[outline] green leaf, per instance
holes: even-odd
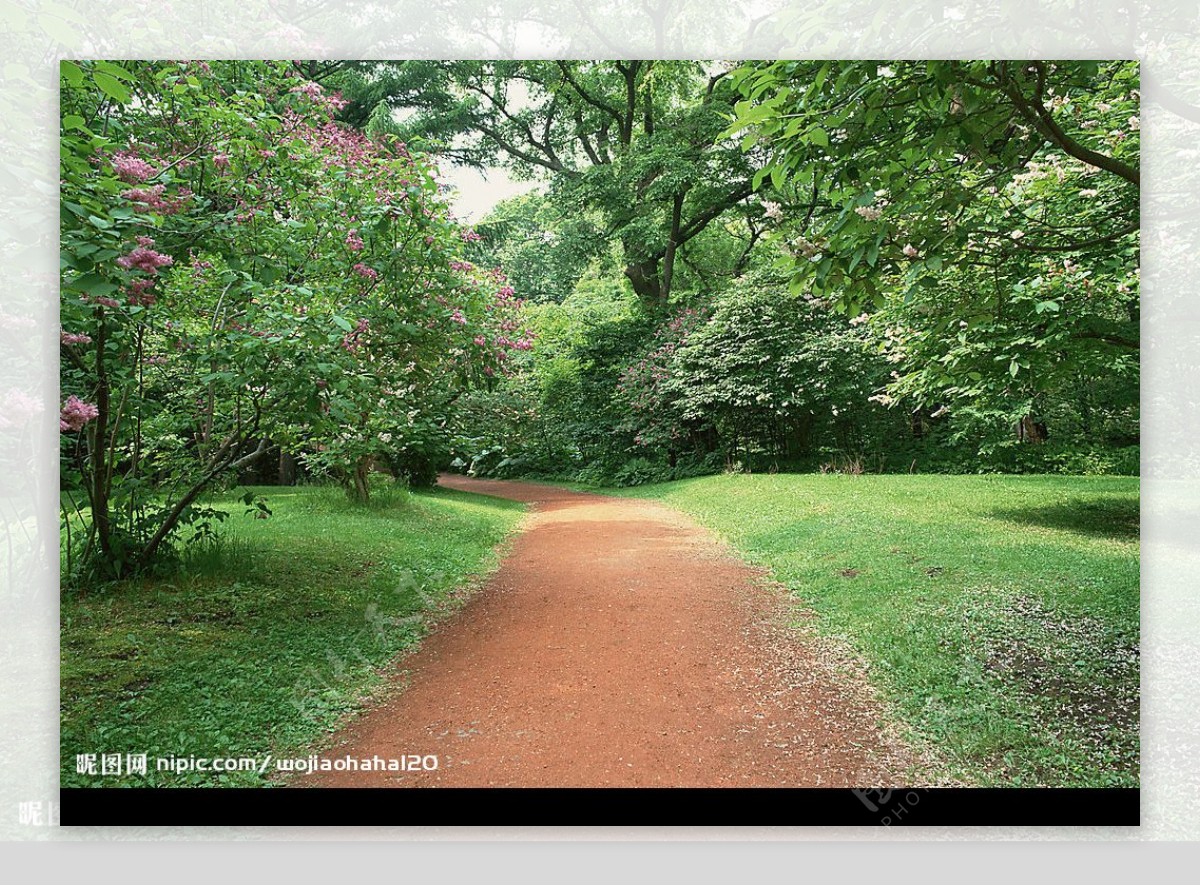
[[[120,81],[111,75],[100,71],[94,71],[93,79],[97,86],[111,99],[121,104],[127,104],[132,96],[129,89]]]
[[[135,78],[134,74],[121,66],[110,61],[102,60],[96,62],[95,66],[97,70],[120,80],[129,82],[133,82]]]
[[[68,87],[77,87],[81,86],[84,80],[84,74],[82,70],[75,62],[68,60],[62,60],[60,63],[60,77],[65,82]]]
[[[118,286],[99,274],[89,273],[75,279],[68,284],[69,289],[90,294],[96,296],[106,296],[117,290]]]

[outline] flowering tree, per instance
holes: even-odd
[[[733,74],[743,97],[735,130],[745,131],[744,146],[766,157],[756,183],[773,189],[778,241],[788,252],[794,291],[824,294],[853,316],[867,310],[899,365],[886,396],[965,415],[1001,417],[1026,440],[1040,440],[1046,401],[1054,390],[1116,375],[1136,393],[1138,338],[1139,79],[1137,62],[862,62],[783,62],[745,65]]]
[[[116,577],[150,567],[182,525],[207,526],[217,514],[195,504],[210,483],[261,456],[272,443],[313,453],[314,462],[343,476],[360,497],[366,495],[366,468],[371,457],[427,449],[453,393],[500,370],[509,349],[529,344],[514,322],[515,296],[498,274],[481,274],[460,259],[472,236],[450,219],[430,164],[394,139],[372,140],[333,121],[342,100],[298,76],[287,62],[153,63],[62,63],[62,303],[64,504],[86,528],[82,542],[70,546],[95,573]]]

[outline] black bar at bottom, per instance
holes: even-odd
[[[1141,822],[1139,788],[900,788],[873,790],[794,788],[65,788],[60,791],[62,826],[211,826],[408,825],[444,826],[513,825],[568,826],[618,825],[741,826],[1136,826]]]

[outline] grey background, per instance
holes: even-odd
[[[1200,575],[1200,414],[1196,411],[1199,313],[1195,298],[1200,207],[1200,3],[1096,2],[844,2],[613,0],[401,0],[387,3],[346,0],[3,0],[0,4],[0,194],[0,638],[0,839],[51,843],[0,848],[4,871],[38,876],[18,861],[32,858],[47,877],[61,865],[102,883],[106,866],[91,861],[124,859],[120,879],[134,883],[133,857],[150,873],[165,846],[105,845],[108,841],[239,840],[234,847],[176,846],[175,877],[218,878],[220,869],[256,877],[250,857],[277,859],[262,871],[296,882],[350,875],[367,882],[376,870],[393,877],[469,876],[538,880],[534,859],[596,879],[674,874],[693,881],[733,878],[924,881],[964,876],[955,863],[973,864],[980,877],[1118,879],[1146,875],[1169,848],[1152,851],[1138,842],[1200,838],[1198,610],[1192,577]],[[19,824],[20,803],[55,801],[57,786],[57,307],[57,59],[65,57],[147,58],[296,57],[871,57],[1141,58],[1143,65],[1143,421],[1143,827],[1136,829],[575,829],[140,829],[64,829]],[[576,846],[511,842],[469,852],[427,842],[340,846],[315,841],[440,841],[461,840],[706,840],[706,844],[641,843],[620,853],[609,843]],[[911,841],[1014,840],[1089,841],[1081,846],[916,846]],[[828,841],[867,840],[867,847],[816,845]]]

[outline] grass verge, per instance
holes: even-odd
[[[230,512],[220,548],[187,552],[183,571],[173,578],[125,582],[65,597],[61,607],[61,742],[63,786],[262,785],[267,779],[255,773],[177,773],[155,771],[155,758],[304,754],[383,684],[386,664],[421,640],[432,620],[453,604],[457,587],[495,566],[495,549],[515,527],[524,509],[519,503],[445,490],[413,495],[389,489],[368,506],[352,506],[339,489],[315,487],[260,488],[274,514],[268,519],[245,518],[236,491],[211,503]],[[147,777],[116,778],[77,773],[76,754],[149,754]]]
[[[1139,782],[1139,482],[1137,477],[726,475],[623,490],[615,494],[659,499],[684,511],[723,535],[752,561],[768,567],[802,605],[816,611],[822,631],[847,641],[866,662],[873,682],[895,708],[915,738],[936,748],[949,767],[948,776],[974,784],[1004,786],[1136,786]]]

